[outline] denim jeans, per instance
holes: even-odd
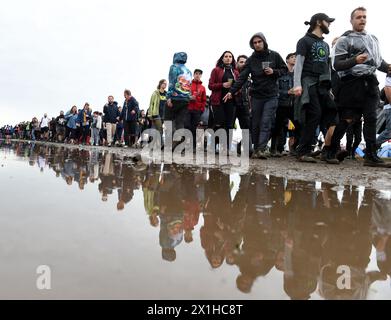
[[[93,145],[99,145],[100,139],[100,129],[96,128],[92,128],[92,132],[91,143]]]
[[[271,135],[271,130],[275,120],[276,112],[278,105],[278,101],[277,97],[268,99],[259,99],[252,96],[252,136],[255,150],[264,150],[266,147]]]
[[[384,110],[386,125],[385,129],[378,137],[376,143],[377,145],[381,145],[382,144],[390,139],[391,139],[391,109],[386,109]]]

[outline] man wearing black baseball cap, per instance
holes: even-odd
[[[306,25],[316,26],[316,25],[318,21],[320,22],[325,21],[329,23],[331,23],[335,21],[335,19],[330,17],[324,13],[318,13],[314,15],[313,15],[308,23],[308,21],[305,22]],[[328,32],[323,32],[326,34],[328,34]]]
[[[299,121],[302,127],[299,143],[297,150],[298,160],[304,162],[317,162],[311,157],[312,149],[312,145],[316,132],[318,126],[328,129],[325,140],[325,145],[330,142],[336,119],[337,113],[336,107],[330,93],[331,86],[330,49],[328,45],[324,40],[323,35],[329,33],[329,28],[330,24],[334,19],[323,13],[317,13],[311,17],[310,21],[306,21],[305,24],[310,26],[305,36],[298,41],[296,53],[296,62],[294,72],[294,94],[298,98],[295,105],[295,120]],[[326,154],[326,161],[330,163],[340,163],[336,158],[328,159]]]

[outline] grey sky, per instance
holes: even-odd
[[[122,104],[124,88],[129,88],[144,110],[148,107],[150,96],[160,79],[167,78],[174,51],[184,51],[188,53],[188,68],[200,68],[204,70],[203,82],[207,83],[212,68],[223,51],[230,50],[236,55],[252,53],[247,42],[253,33],[263,31],[271,48],[278,51],[284,59],[287,53],[294,51],[298,39],[303,36],[308,27],[303,24],[315,13],[324,12],[336,19],[326,40],[331,43],[332,39],[350,28],[350,12],[357,6],[365,6],[368,10],[367,30],[379,38],[382,54],[386,61],[391,62],[391,44],[388,40],[387,21],[391,6],[391,2],[378,2],[347,0],[312,2],[306,0],[263,2],[254,0],[222,1],[199,0],[183,2],[168,0],[164,1],[148,0],[134,2],[118,0],[33,0],[1,0],[0,20],[0,125],[28,120],[35,116],[39,118],[46,112],[50,116],[57,116],[60,110],[68,111],[73,104],[81,107],[87,100],[94,110],[101,110],[109,94],[114,95],[117,101]],[[385,77],[382,73],[378,79],[383,83]]]

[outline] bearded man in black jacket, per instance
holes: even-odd
[[[252,84],[250,89],[251,101],[252,129],[252,139],[254,146],[254,152],[252,157],[258,159],[267,159],[266,147],[271,135],[271,131],[275,118],[278,102],[279,87],[276,80],[288,71],[287,67],[280,54],[269,49],[266,39],[263,33],[257,33],[250,38],[250,47],[255,51],[247,60],[243,68],[237,81],[236,80],[223,100],[226,101],[234,96],[242,87],[246,82],[251,73]]]

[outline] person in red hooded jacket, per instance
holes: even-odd
[[[193,150],[197,149],[196,148],[196,131],[198,126],[200,122],[201,114],[204,112],[206,104],[206,90],[202,83],[201,79],[203,71],[197,68],[194,72],[194,78],[192,82],[191,88],[191,92],[190,101],[188,108],[186,128],[192,132],[193,138]]]
[[[212,70],[209,82],[209,88],[212,92],[210,100],[211,100],[211,105],[213,110],[215,130],[222,128],[226,130],[227,134],[227,146],[219,146],[229,151],[230,142],[229,135],[229,130],[234,128],[235,114],[235,106],[234,99],[228,100],[224,103],[223,98],[229,91],[234,82],[238,79],[239,73],[236,67],[236,63],[233,54],[229,51],[225,51],[217,62],[216,67]]]

